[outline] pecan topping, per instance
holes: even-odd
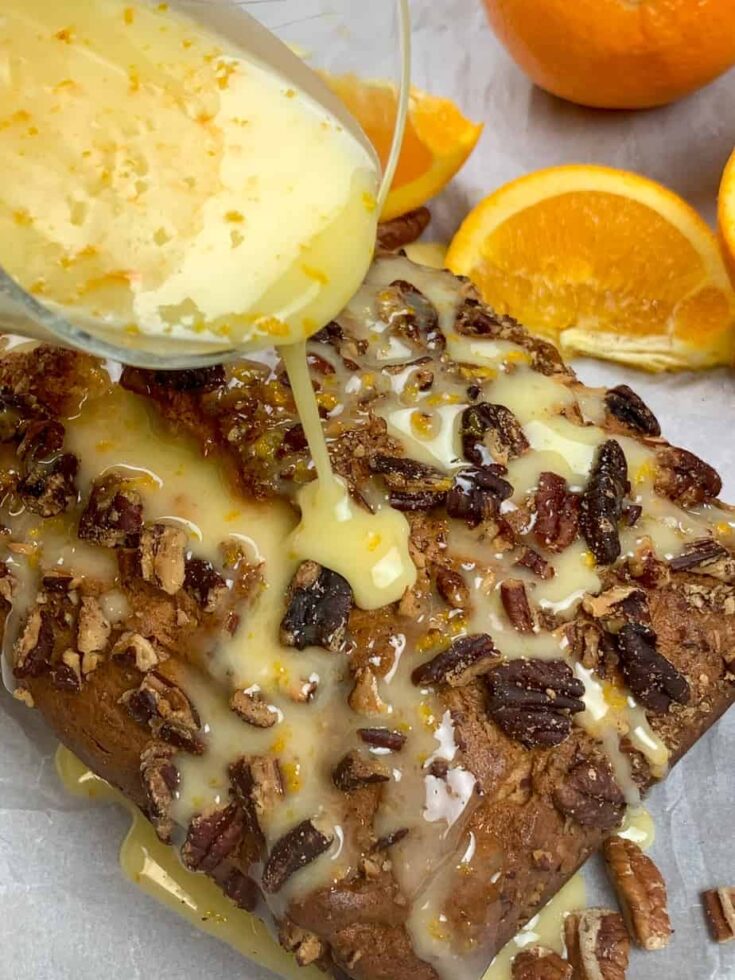
[[[569,492],[566,480],[551,472],[541,472],[535,498],[536,520],[533,533],[540,545],[554,552],[561,552],[577,538],[580,506],[579,495]]]
[[[691,452],[675,447],[666,447],[658,450],[656,456],[658,465],[654,485],[656,492],[667,497],[681,506],[686,508],[709,502],[718,496],[722,488],[722,482],[716,470]]]
[[[650,437],[657,437],[661,435],[660,426],[655,416],[638,395],[628,386],[623,384],[609,390],[605,398],[605,404],[608,411],[616,419],[628,428],[637,434]]]
[[[147,673],[158,665],[164,657],[163,651],[159,651],[150,640],[137,633],[127,631],[122,634],[113,646],[112,656],[119,659],[123,659],[135,666],[142,673]]]
[[[618,634],[624,625],[632,623],[642,624],[650,622],[650,614],[645,593],[641,590],[631,586],[615,586],[596,596],[585,595],[582,604],[583,609],[595,619],[599,621],[606,631],[613,634]]]
[[[526,568],[539,578],[543,580],[547,580],[554,577],[555,573],[554,567],[548,562],[537,552],[530,548],[524,548],[516,561],[516,565]]]
[[[78,532],[79,538],[110,548],[123,547],[130,548],[135,546],[143,526],[143,508],[142,497],[132,481],[112,472],[94,481],[87,504],[80,518]]]
[[[433,350],[443,350],[445,346],[445,339],[439,328],[439,317],[436,308],[412,283],[402,280],[396,280],[378,293],[377,302],[378,316],[387,324],[390,329],[415,346]]]
[[[192,818],[185,841],[181,849],[181,857],[186,868],[192,871],[211,873],[240,845],[246,830],[245,814],[238,804],[231,804],[225,808]]]
[[[624,814],[626,802],[623,794],[615,781],[611,768],[605,760],[584,760],[576,765],[570,770],[564,783],[555,790],[553,796],[554,805],[564,816],[571,817],[583,826],[609,830],[619,826]]]
[[[523,327],[510,316],[502,316],[472,297],[468,297],[458,311],[455,326],[458,333],[473,336],[481,336],[495,339],[506,340],[519,345],[528,353],[533,368],[546,375],[569,374],[569,370],[564,363],[558,350],[551,344],[529,335]]]
[[[17,491],[27,509],[43,517],[52,517],[63,513],[77,502],[77,492],[75,481],[78,469],[78,460],[75,455],[63,452],[64,426],[55,421],[41,421],[29,423],[16,451],[20,462],[20,470]]]
[[[364,743],[374,748],[385,749],[393,752],[397,752],[401,751],[406,741],[406,735],[398,731],[391,730],[386,728],[362,728],[358,730],[358,735]]]
[[[194,392],[203,393],[210,392],[224,385],[226,381],[225,368],[221,365],[214,365],[207,367],[173,371],[158,371],[150,372],[153,383],[157,386],[180,392]]]
[[[420,687],[445,684],[451,687],[461,687],[466,685],[473,679],[496,667],[500,659],[500,655],[494,646],[491,637],[486,634],[476,634],[457,639],[445,650],[427,662],[414,669],[412,676],[413,683]]]
[[[174,795],[179,783],[179,773],[173,761],[176,749],[172,746],[162,742],[155,741],[148,744],[141,755],[140,766],[141,779],[147,802],[146,813],[163,843],[170,843],[174,825],[170,812],[174,799]]]
[[[84,655],[85,661],[96,666],[95,656],[103,652],[107,646],[111,630],[111,626],[104,613],[97,599],[93,597],[86,596],[81,599],[78,618],[76,646],[80,653]],[[89,673],[88,669],[83,669],[84,674]]]
[[[584,685],[574,675],[570,666],[561,660],[533,660],[517,659],[501,665],[490,672],[485,679],[488,693],[487,706],[488,713],[505,734],[519,741],[527,747],[558,745],[570,735],[572,724],[571,715],[583,711],[585,707],[581,699],[584,693]]]
[[[630,487],[627,475],[627,461],[619,444],[614,440],[607,440],[598,449],[587,485],[581,499],[579,527],[598,565],[609,565],[616,561],[620,554],[619,524],[622,516],[624,498]]]
[[[227,594],[228,588],[225,579],[217,572],[209,561],[196,558],[190,558],[186,560],[183,586],[186,592],[193,597],[204,613],[211,613],[216,610],[222,597]]]
[[[524,584],[521,580],[509,579],[500,584],[500,596],[505,611],[513,627],[520,632],[530,633],[534,631],[534,620]]]
[[[431,220],[430,211],[425,207],[420,207],[396,218],[379,224],[377,233],[378,247],[386,251],[395,251],[419,239],[428,226]]]
[[[257,907],[260,895],[256,882],[237,868],[232,868],[227,874],[223,881],[221,886],[224,893],[238,908],[251,912]]]
[[[145,677],[139,687],[123,694],[120,701],[139,724],[149,726],[157,737],[184,751],[199,755],[205,750],[198,733],[201,727],[198,713],[183,691],[172,682],[155,671],[150,671]]]
[[[260,821],[264,814],[274,809],[281,800],[284,794],[281,770],[277,760],[269,756],[244,756],[231,766],[229,772],[232,785],[237,796],[244,807],[250,811],[260,827]]]
[[[230,707],[243,721],[255,727],[264,729],[272,727],[279,719],[279,714],[277,709],[266,702],[260,693],[256,691],[236,691],[231,698]]]
[[[348,703],[351,709],[362,716],[372,716],[384,714],[386,710],[386,706],[379,695],[377,680],[372,670],[368,667],[358,669],[355,673],[355,680],[354,685],[348,697]]]
[[[379,453],[371,459],[371,470],[382,475],[389,489],[389,503],[396,509],[403,511],[426,510],[443,505],[453,481],[445,474],[431,466],[403,457],[394,457]]]
[[[668,945],[672,931],[667,908],[667,897],[665,883],[656,865],[634,842],[613,835],[604,844],[603,853],[620,905],[631,933],[638,945],[648,950],[660,949]]]
[[[656,648],[656,634],[647,626],[640,624],[625,624],[617,635],[617,645],[622,673],[628,687],[643,706],[657,713],[666,713],[674,701],[683,705],[689,703],[691,692],[687,680]]]
[[[565,919],[564,927],[568,958],[572,966],[575,980],[625,980],[629,957],[629,940],[622,917],[619,913],[601,908],[593,908],[569,914]]]
[[[501,502],[512,496],[513,489],[510,483],[502,478],[503,468],[495,465],[476,468],[468,468],[461,470],[455,475],[453,484],[447,495],[446,508],[449,516],[463,520],[472,528],[485,521],[493,518],[498,514]]]
[[[54,638],[52,619],[49,613],[36,608],[30,614],[14,649],[14,673],[17,678],[38,677],[48,669],[53,652]]]
[[[707,575],[728,583],[735,581],[735,559],[728,550],[712,538],[703,538],[689,544],[682,553],[670,561],[669,566],[672,571],[687,571],[693,574],[702,575]]]
[[[324,833],[310,820],[304,820],[276,842],[265,864],[262,877],[262,886],[264,891],[271,894],[278,892],[292,875],[316,859],[330,847],[334,839],[332,833]]]
[[[368,785],[386,782],[390,779],[389,773],[383,764],[374,757],[366,757],[356,750],[352,750],[343,757],[334,769],[332,776],[335,786],[343,792],[350,792]]]
[[[724,887],[707,891],[702,894],[702,899],[707,919],[713,939],[719,943],[728,942],[735,938],[735,887]]]
[[[524,949],[515,956],[512,963],[512,980],[572,980],[573,974],[571,965],[552,950],[540,946],[536,946],[529,949]]]
[[[505,466],[510,460],[523,455],[530,447],[522,428],[514,414],[503,405],[482,402],[466,409],[462,414],[460,428],[464,457],[470,462],[478,466],[495,462]]]
[[[301,563],[291,583],[287,611],[281,623],[280,637],[283,644],[302,650],[309,646],[320,646],[331,652],[338,652],[343,648],[348,620],[352,605],[352,589],[342,576],[311,561]]]
[[[469,602],[469,590],[464,579],[460,573],[448,568],[439,568],[436,577],[437,590],[442,597],[452,608],[459,609],[465,608]]]
[[[373,852],[379,852],[388,850],[406,838],[410,832],[408,828],[400,828],[378,839],[372,849]]]
[[[81,657],[75,650],[65,650],[61,657],[50,669],[52,682],[57,689],[74,693],[81,691],[82,683]]]
[[[185,556],[187,541],[187,536],[184,529],[170,525],[155,524],[144,529],[140,536],[139,553],[140,573],[144,580],[158,587],[170,595],[174,595],[182,588],[185,578]]]
[[[286,918],[279,925],[278,939],[281,946],[288,952],[293,953],[297,964],[301,967],[306,967],[316,963],[325,957],[327,950],[327,946],[316,934],[302,928]]]

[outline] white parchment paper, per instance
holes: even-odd
[[[191,980],[229,978],[264,980],[268,976],[216,941],[196,931],[137,890],[119,874],[117,852],[128,818],[113,807],[92,807],[67,796],[58,785],[53,765],[54,744],[40,718],[2,692],[0,699],[0,980]],[[531,169],[564,162],[597,162],[634,169],[670,184],[712,220],[720,174],[735,140],[735,73],[675,106],[641,114],[591,112],[560,102],[531,87],[490,34],[479,0],[414,0],[414,80],[420,86],[457,100],[469,115],[487,124],[481,144],[468,166],[437,204],[431,238],[447,239],[471,205],[496,186]],[[715,885],[735,885],[735,712],[731,712],[687,757],[650,799],[658,833],[652,854],[667,878],[675,936],[667,951],[633,955],[630,980],[734,980],[735,944],[719,948],[708,939],[699,902],[699,891]],[[640,391],[662,421],[666,436],[716,464],[725,479],[725,496],[735,501],[735,376],[728,372],[653,378],[590,361],[576,364],[584,381],[601,384],[624,380]],[[586,872],[592,901],[611,901],[604,878],[592,861]]]

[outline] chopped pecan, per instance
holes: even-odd
[[[316,934],[302,928],[286,917],[279,925],[278,937],[280,945],[288,952],[293,954],[297,963],[301,967],[307,967],[323,959],[327,952],[327,945]]]
[[[304,820],[278,840],[272,849],[263,869],[262,887],[265,892],[271,894],[278,892],[292,875],[316,859],[330,847],[334,839],[333,834],[323,832],[310,820]]]
[[[214,365],[206,367],[173,371],[161,370],[150,372],[153,383],[157,386],[180,392],[193,392],[204,393],[213,391],[222,386],[226,383],[226,374],[223,365]]]
[[[607,632],[617,634],[624,625],[632,623],[644,624],[650,622],[650,615],[646,594],[641,590],[631,586],[614,586],[597,596],[586,595],[582,602],[582,608],[591,616],[600,623]]]
[[[670,569],[676,572],[687,571],[693,574],[711,576],[727,583],[735,582],[735,559],[728,550],[713,538],[704,538],[695,541],[685,547],[684,551],[669,562]]]
[[[360,728],[357,733],[364,743],[374,748],[383,749],[395,752],[401,751],[406,741],[406,735],[398,731],[392,730],[385,728]]]
[[[388,850],[406,838],[410,832],[408,828],[399,828],[378,839],[372,849],[373,852],[379,852]]]
[[[735,939],[735,887],[724,887],[706,891],[702,895],[702,899],[706,916],[712,937],[717,943],[724,943]]]
[[[174,825],[171,813],[175,792],[179,784],[179,773],[173,761],[176,751],[174,747],[163,742],[155,741],[148,744],[141,754],[140,765],[141,780],[147,801],[146,812],[160,839],[165,843],[170,843]]]
[[[207,560],[195,558],[188,558],[185,563],[185,573],[183,587],[187,593],[193,597],[204,613],[211,613],[216,610],[223,596],[227,594],[228,588],[226,581],[215,569],[213,565]]]
[[[459,609],[465,608],[469,602],[469,590],[465,581],[460,573],[451,569],[442,567],[437,570],[436,577],[437,590],[442,597],[452,608]]]
[[[272,727],[279,719],[278,709],[267,703],[259,691],[245,691],[241,690],[235,692],[230,701],[230,707],[245,722],[255,727],[264,729]]]
[[[515,956],[512,963],[512,980],[572,980],[573,974],[571,965],[554,951],[540,946],[535,946],[529,949],[524,949]]]
[[[384,714],[387,709],[379,694],[377,680],[372,670],[367,666],[356,671],[354,685],[348,697],[348,703],[351,709],[362,716],[374,716]]]
[[[105,650],[110,636],[111,626],[104,613],[100,604],[96,598],[89,596],[83,596],[81,600],[78,617],[76,646],[80,653],[86,656],[99,654]]]
[[[527,747],[558,745],[570,735],[572,724],[571,715],[583,711],[585,707],[583,702],[584,686],[575,676],[568,664],[561,660],[535,660],[517,659],[496,667],[485,678],[488,694],[486,706],[489,714],[505,734],[519,741]]]
[[[130,548],[135,546],[143,526],[143,507],[142,498],[133,481],[115,473],[110,473],[95,480],[90,491],[90,496],[79,520],[78,535],[80,539],[91,541],[102,546],[111,548],[122,547]]]
[[[426,510],[442,505],[452,484],[451,478],[433,467],[404,457],[393,457],[378,452],[371,460],[370,464],[373,471],[384,476],[389,489],[389,502],[393,508],[403,511]]]
[[[155,647],[153,643],[142,635],[127,630],[121,635],[112,648],[112,656],[119,659],[123,659],[135,666],[142,673],[147,673],[158,665],[164,657],[164,653]]]
[[[638,395],[629,386],[622,384],[611,389],[606,393],[605,404],[608,411],[615,419],[637,434],[650,437],[657,437],[661,435],[660,426],[655,416]]]
[[[377,311],[380,318],[388,325],[389,329],[414,345],[434,351],[442,351],[445,346],[445,339],[439,328],[439,317],[436,308],[412,283],[402,280],[396,280],[379,292],[377,298]]]
[[[658,450],[656,455],[657,465],[654,487],[657,492],[683,507],[691,507],[711,501],[718,496],[722,488],[722,482],[716,470],[691,452],[675,447],[666,447]]]
[[[223,893],[239,908],[251,912],[255,910],[261,896],[256,882],[237,868],[231,868],[221,883]]]
[[[618,442],[611,439],[603,443],[599,448],[585,489],[581,498],[579,522],[580,529],[598,565],[609,565],[616,561],[620,554],[619,524],[622,516],[624,498],[630,488],[627,473],[627,460]]]
[[[53,517],[65,512],[77,502],[76,478],[79,462],[74,454],[63,452],[64,426],[55,421],[30,422],[17,449],[20,465],[20,471],[16,489],[22,501],[28,510],[43,517]]]
[[[476,466],[495,463],[505,466],[509,461],[522,455],[530,448],[528,441],[519,422],[513,413],[503,405],[481,402],[466,409],[461,415],[460,430],[464,457]]]
[[[187,535],[183,529],[172,525],[155,524],[145,528],[140,535],[139,558],[141,576],[145,581],[157,586],[169,595],[174,595],[183,587],[185,579]]]
[[[561,552],[576,540],[578,532],[580,501],[579,495],[570,492],[566,481],[561,477],[551,472],[541,472],[535,496],[536,522],[534,528],[534,534],[540,545],[554,552]]]
[[[387,222],[382,222],[378,225],[377,240],[379,248],[388,251],[395,251],[419,239],[428,226],[431,220],[431,215],[429,209],[425,207],[420,207]]]
[[[390,775],[385,766],[375,757],[366,757],[356,750],[352,750],[343,757],[333,771],[332,776],[335,786],[343,792],[350,792],[368,785],[390,781]]]
[[[251,810],[259,825],[262,817],[277,806],[283,797],[284,792],[281,772],[278,760],[270,756],[244,756],[230,766],[229,773],[231,782],[236,795],[244,807]]]
[[[219,809],[207,814],[194,817],[191,822],[181,852],[182,861],[188,870],[211,873],[240,846],[247,828],[244,811],[238,804],[233,803],[223,809]]]
[[[30,614],[14,648],[14,673],[17,678],[38,677],[49,668],[54,646],[54,635],[51,615],[47,612],[36,608]]]
[[[463,520],[472,528],[485,521],[496,517],[502,502],[512,496],[513,489],[510,483],[501,477],[505,470],[501,466],[492,465],[476,468],[464,468],[455,475],[453,484],[447,495],[446,508],[449,516]]]
[[[343,648],[348,620],[352,605],[352,591],[346,580],[338,574],[311,561],[301,563],[291,583],[288,600],[288,607],[281,624],[280,634],[281,642],[301,650],[313,645],[320,646],[332,652],[338,652]]]
[[[642,948],[649,950],[664,948],[668,944],[672,931],[667,908],[667,896],[664,880],[655,864],[635,842],[613,835],[604,844],[603,853],[621,908],[628,924],[631,935]]]
[[[680,704],[688,704],[691,694],[687,679],[656,649],[656,634],[648,627],[642,624],[625,624],[617,635],[617,645],[623,677],[631,691],[644,707],[658,713],[667,713],[673,700]]]
[[[494,646],[491,637],[486,634],[476,634],[457,639],[447,649],[413,670],[411,677],[414,684],[420,687],[445,684],[451,687],[461,687],[466,685],[474,678],[480,676],[498,665],[500,655]]]
[[[553,566],[537,552],[530,548],[524,548],[516,561],[516,565],[526,568],[539,578],[543,580],[547,580],[554,577],[555,571]]]
[[[71,649],[63,652],[61,658],[51,667],[50,671],[52,682],[57,689],[74,693],[81,691],[82,685],[82,678],[81,659],[79,653]]]
[[[572,767],[563,783],[554,791],[553,800],[555,807],[565,816],[570,817],[583,826],[612,830],[619,825],[624,815],[626,803],[625,798],[615,780],[609,763],[605,760],[594,760],[588,759],[580,762]]]
[[[525,586],[521,580],[507,579],[500,584],[500,594],[503,607],[513,627],[520,632],[530,633],[534,631],[534,619],[528,599]]]
[[[571,374],[564,363],[558,350],[551,344],[530,335],[513,317],[500,315],[474,298],[468,296],[458,311],[454,327],[460,334],[485,337],[509,341],[518,345],[528,353],[533,368],[544,375]]]
[[[204,747],[199,735],[201,725],[198,713],[184,692],[171,681],[155,671],[150,671],[144,678],[139,687],[123,694],[120,701],[139,724],[150,727],[157,737],[182,750],[195,754],[202,754]]]
[[[625,980],[629,957],[629,938],[621,915],[613,911],[599,908],[592,908],[570,914],[565,918],[564,926],[567,954],[572,967],[575,980]]]

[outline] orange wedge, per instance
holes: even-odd
[[[453,272],[471,277],[486,300],[500,312],[513,315],[533,331],[555,341],[566,355],[582,354],[621,362],[652,371],[700,368],[732,363],[735,297],[716,238],[704,221],[683,199],[660,184],[633,173],[598,166],[574,165],[538,171],[505,185],[481,202],[468,216],[450,246],[446,264]]]
[[[718,201],[718,221],[724,256],[729,268],[733,284],[735,284],[735,149],[726,166],[721,182]]]
[[[483,127],[470,122],[450,100],[435,97],[417,89],[412,89],[406,133],[394,181],[383,211],[382,220],[389,220],[423,205],[446,185],[462,166],[476,145]],[[389,157],[397,112],[397,89],[389,83],[362,80],[353,75],[341,76],[324,76],[326,81],[358,120],[375,147],[383,165]]]

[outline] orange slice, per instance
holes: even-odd
[[[446,185],[462,166],[476,145],[483,127],[468,120],[452,101],[432,96],[418,89],[412,89],[405,137],[394,181],[383,211],[382,220],[389,220],[423,205]],[[353,75],[323,77],[355,116],[374,145],[384,165],[389,157],[397,111],[397,94],[395,86],[388,83],[362,80]]]
[[[538,171],[505,185],[481,202],[468,216],[450,246],[447,263],[451,271],[471,277],[486,300],[500,312],[513,315],[533,331],[555,341],[566,355],[583,354],[622,362],[652,371],[699,368],[732,362],[735,296],[715,237],[704,221],[685,201],[662,185],[636,174],[599,166],[573,165]]]
[[[718,221],[724,256],[729,268],[733,284],[735,284],[735,151],[733,151],[724,171],[720,187],[718,203]]]

